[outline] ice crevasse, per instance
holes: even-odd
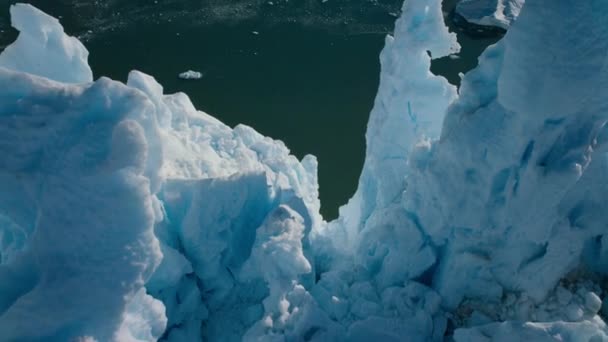
[[[328,223],[320,217],[315,157],[295,158],[283,143],[263,136],[246,126],[231,128],[195,109],[185,94],[166,95],[154,78],[133,70],[125,84],[102,77],[94,82],[83,44],[65,34],[59,22],[27,4],[11,6],[13,25],[21,34],[0,56],[0,340],[13,341],[438,341],[608,341],[608,332],[602,314],[608,258],[606,194],[608,91],[608,3],[602,0],[545,2],[528,0],[504,38],[481,55],[478,67],[464,76],[460,90],[429,71],[431,59],[458,52],[457,38],[444,27],[440,0],[409,0],[381,55],[382,72],[378,94],[368,125],[366,160],[356,194],[341,210],[339,219]]]

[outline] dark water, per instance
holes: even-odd
[[[491,29],[484,29],[476,25],[468,25],[462,26],[462,24],[467,24],[460,20],[461,27],[455,23],[453,11],[459,0],[443,0],[443,9],[445,16],[445,21],[450,31],[457,33],[458,41],[461,46],[461,51],[458,55],[458,58],[445,57],[432,62],[431,71],[436,74],[444,76],[451,83],[455,85],[460,85],[460,78],[459,73],[465,73],[477,66],[477,59],[488,46],[497,42],[502,36],[502,32]]]
[[[378,55],[394,20],[387,12],[399,8],[399,1],[388,1],[369,5],[370,1],[345,1],[331,0],[331,5],[292,0],[290,8],[280,9],[288,3],[278,2],[269,9],[266,2],[246,4],[238,1],[231,7],[196,7],[200,2],[181,0],[159,0],[164,9],[149,5],[134,6],[135,2],[121,2],[131,6],[111,8],[113,2],[85,2],[58,0],[34,3],[51,14],[61,17],[67,32],[81,37],[90,52],[90,63],[96,77],[103,75],[125,81],[129,70],[137,69],[156,77],[168,93],[182,91],[188,94],[197,108],[213,115],[231,126],[242,123],[252,126],[261,133],[284,141],[294,154],[300,158],[306,154],[315,154],[319,160],[319,179],[323,214],[326,219],[336,218],[338,207],[348,200],[356,188],[364,158],[366,125],[378,85],[379,67]],[[459,39],[464,47],[460,60],[445,58],[434,63],[432,71],[446,76],[454,85],[459,82],[458,73],[467,71],[476,65],[476,58],[485,47],[496,40],[460,35]],[[14,32],[7,29],[8,1],[0,1],[2,13],[0,17],[0,45],[13,39]],[[201,80],[180,80],[176,74],[190,69],[205,73]],[[455,2],[451,0],[444,5],[447,13]],[[362,6],[372,6],[366,12]]]
[[[114,34],[90,41],[88,47],[91,53],[90,64],[97,74],[124,80],[128,71],[135,68],[155,76],[164,86],[167,92],[183,91],[189,95],[197,108],[214,115],[230,126],[242,123],[252,126],[261,133],[284,141],[294,154],[299,157],[311,153],[319,159],[319,179],[324,212],[329,218],[337,215],[337,207],[351,195],[356,186],[362,165],[365,148],[364,132],[377,87],[379,70],[377,56],[383,41],[372,35],[344,36],[308,29],[304,30],[298,25],[283,24],[270,31],[258,28],[251,22],[235,26],[214,25],[209,27],[191,29],[173,26],[142,27],[124,34]],[[203,79],[195,81],[179,80],[176,74],[189,69],[198,70],[204,73]],[[152,35],[147,38],[141,37],[142,31]],[[259,30],[259,35],[252,34],[252,30]]]

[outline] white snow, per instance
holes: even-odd
[[[388,37],[381,58],[382,70],[379,90],[368,127],[366,158],[358,189],[337,220],[326,224],[319,213],[317,162],[313,155],[297,160],[282,142],[264,137],[248,126],[229,127],[195,108],[184,93],[167,95],[152,77],[136,71],[130,73],[126,84],[103,78],[93,82],[83,45],[66,35],[57,21],[26,4],[11,7],[15,27],[21,30],[20,38],[0,55],[0,330],[2,340],[87,341],[345,341],[608,341],[608,329],[599,314],[607,293],[602,279],[608,271],[607,194],[608,90],[608,5],[602,0],[553,2],[550,7],[540,0],[529,0],[502,41],[486,50],[475,69],[463,77],[460,90],[429,71],[431,59],[458,53],[456,38],[444,25],[440,0],[407,0],[393,35]]]

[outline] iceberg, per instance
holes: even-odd
[[[457,5],[455,9],[456,13],[464,18],[468,22],[476,25],[497,27],[502,29],[507,30],[512,23],[517,19],[526,0],[461,0]]]
[[[153,77],[133,70],[125,84],[105,78],[93,81],[85,46],[65,33],[58,21],[25,3],[11,6],[13,25],[21,31],[17,41],[0,54],[0,336],[6,341],[373,341],[496,341],[529,339],[536,341],[608,341],[608,328],[604,322],[608,252],[606,194],[608,165],[608,96],[608,6],[603,0],[561,1],[548,6],[539,0],[528,0],[504,38],[481,55],[478,67],[462,77],[460,90],[429,71],[431,60],[457,53],[460,47],[443,22],[440,0],[409,0],[382,52],[380,85],[368,126],[366,159],[357,190],[335,221],[325,222],[319,213],[317,162],[312,155],[298,160],[281,141],[273,140],[242,124],[232,128],[195,108],[184,93],[166,94]]]

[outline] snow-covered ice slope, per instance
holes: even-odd
[[[458,45],[443,23],[440,0],[409,0],[382,54],[381,84],[368,128],[366,161],[357,192],[335,222],[325,223],[319,213],[315,157],[296,159],[282,143],[262,136],[246,125],[232,128],[195,109],[185,94],[164,95],[162,86],[149,76],[133,70],[125,84],[102,78],[93,83],[84,46],[66,35],[57,21],[28,5],[14,5],[11,12],[21,37],[0,55],[0,339],[10,341],[443,341],[500,341],[511,340],[568,341],[608,341],[608,329],[599,314],[606,289],[602,280],[608,271],[607,214],[604,195],[608,189],[608,128],[608,4],[602,0],[564,0],[547,7],[542,0],[529,0],[503,40],[483,53],[478,67],[464,77],[460,91],[429,71],[430,59],[456,53]]]
[[[475,24],[485,26],[495,26],[506,30],[517,18],[526,0],[461,0],[457,5],[455,11],[469,22]]]

